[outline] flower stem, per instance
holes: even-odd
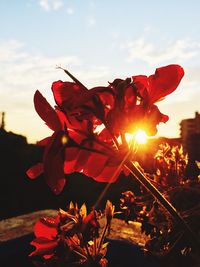
[[[60,69],[62,69],[73,81],[81,87],[87,90],[88,90],[78,79],[71,74],[68,70],[64,69],[63,68],[58,66],[57,68]]]
[[[100,253],[101,247],[103,243],[107,230],[107,229],[109,225],[109,224],[107,221],[106,224],[103,230],[103,231],[99,244],[97,252],[98,255]]]
[[[123,166],[127,160],[130,155],[131,151],[128,151],[122,161],[118,166],[114,173],[113,174],[110,178],[110,179],[104,189],[101,193],[94,206],[94,209],[97,209],[101,201],[107,192],[109,188],[111,185],[111,183],[114,177],[118,175],[120,173]]]

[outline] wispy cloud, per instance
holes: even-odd
[[[92,27],[96,24],[96,19],[95,18],[91,16],[91,17],[88,18],[88,24],[91,28]]]
[[[177,40],[173,42],[168,43],[161,47],[160,43],[159,45],[158,45],[152,42],[150,42],[144,38],[140,38],[136,40],[123,45],[123,48],[127,49],[128,53],[128,56],[127,61],[141,60],[142,61],[149,64],[150,65],[161,64],[159,63],[165,64],[171,62],[177,62],[181,63],[196,56],[199,52],[200,44],[195,42],[192,42],[188,40]]]
[[[60,65],[64,66],[69,65],[80,65],[80,60],[75,56],[71,55],[60,57],[47,57],[38,53],[32,54],[30,52],[26,52],[26,48],[25,45],[15,40],[9,41],[0,43],[0,61],[1,71],[0,75],[1,79],[0,80],[0,84],[5,83],[17,85],[29,84],[34,81],[37,76],[37,80],[41,82],[50,77],[52,73],[55,69],[56,65]],[[37,73],[41,73],[40,77]],[[13,79],[12,77],[16,77]]]
[[[39,0],[39,4],[42,9],[46,11],[51,11],[51,10],[55,11],[60,9],[63,5],[63,1],[61,0]]]
[[[108,81],[110,80],[111,72],[110,68],[106,66],[89,66],[87,69],[79,70],[77,74],[78,74],[79,79],[89,88],[91,88],[99,85],[106,86],[108,85]]]
[[[74,8],[70,7],[68,7],[67,6],[66,11],[68,15],[73,15],[74,13]]]
[[[9,41],[0,42],[0,87],[1,111],[5,111],[6,113],[7,130],[11,130],[23,134],[31,138],[28,140],[32,142],[46,136],[50,132],[46,126],[42,127],[42,122],[36,114],[33,105],[33,98],[34,92],[38,89],[42,92],[50,103],[54,106],[54,103],[50,88],[53,81],[61,79],[62,80],[70,80],[64,72],[55,69],[58,64],[64,68],[68,66],[74,75],[89,88],[101,84],[107,80],[109,76],[109,69],[104,66],[93,66],[81,67],[83,63],[81,61],[78,57],[71,55],[56,57],[47,57],[39,52],[37,53],[30,53],[26,47],[26,45],[16,40],[11,40]]]
[[[198,90],[200,94],[200,66],[198,65],[199,66],[188,67],[187,70],[187,75],[185,79],[186,84],[192,86],[198,86]]]
[[[66,75],[61,71],[59,72],[55,69],[56,65],[69,66],[79,66],[80,60],[75,56],[71,55],[60,57],[47,57],[38,53],[30,54],[32,53],[26,51],[26,46],[23,44],[15,40],[4,42],[0,42],[0,94],[1,104],[0,111],[5,111],[6,113],[7,130],[11,130],[21,134],[25,134],[26,136],[31,137],[28,141],[34,141],[42,136],[46,135],[48,131],[47,127],[42,127],[42,122],[38,120],[33,107],[33,98],[34,92],[38,89],[45,93],[45,94],[51,103],[52,99],[50,90],[51,84],[54,80],[62,79],[66,79]]]

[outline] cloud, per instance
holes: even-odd
[[[77,74],[80,80],[89,88],[95,87],[100,85],[105,86],[109,85],[108,84],[108,80],[110,79],[111,73],[110,68],[109,68],[106,66],[91,66],[86,69],[78,71]]]
[[[193,86],[197,87],[198,85],[198,90],[200,93],[200,66],[192,66],[187,68],[186,67],[185,73],[186,71],[185,76],[185,82],[187,86]]]
[[[70,80],[63,71],[55,69],[58,64],[64,68],[69,66],[69,70],[74,75],[89,88],[102,84],[105,79],[108,79],[110,72],[108,68],[104,66],[88,66],[87,61],[85,68],[79,58],[73,55],[54,57],[48,57],[40,52],[30,53],[26,45],[16,40],[3,41],[5,42],[0,41],[0,94],[1,104],[0,111],[6,111],[6,129],[28,136],[30,142],[34,142],[50,134],[48,129],[37,115],[34,109],[33,102],[33,95],[38,88],[41,92],[53,106],[55,103],[51,91],[51,85],[53,81],[60,80]]]
[[[47,57],[38,53],[32,54],[26,51],[26,46],[23,44],[15,40],[9,41],[0,43],[0,61],[1,71],[0,75],[1,79],[0,80],[0,84],[4,83],[12,87],[13,85],[16,86],[18,85],[23,86],[34,82],[36,77],[39,82],[43,82],[48,79],[51,78],[52,74],[55,70],[56,65],[68,66],[69,65],[80,65],[80,60],[75,56],[71,55],[60,57]],[[38,73],[42,74],[38,77]]]
[[[96,8],[95,7],[95,2],[92,0],[90,0],[89,3],[89,7],[92,9]]]
[[[91,28],[92,27],[96,24],[96,19],[93,17],[89,17],[88,20],[88,24]]]
[[[46,11],[53,11],[51,10],[55,11],[59,10],[63,5],[63,1],[61,0],[39,0],[39,4],[42,9]]]
[[[66,79],[66,75],[62,71],[56,70],[56,65],[69,66],[73,67],[81,64],[80,59],[75,56],[71,55],[60,57],[47,57],[39,53],[32,53],[28,52],[26,46],[16,40],[12,40],[8,41],[0,42],[0,94],[1,104],[0,111],[6,111],[6,119],[7,125],[6,129],[28,136],[32,142],[39,139],[41,135],[47,133],[48,129],[41,127],[42,131],[37,131],[43,123],[38,119],[33,106],[33,97],[34,93],[38,88],[53,104],[50,87],[53,81],[61,79]]]
[[[135,60],[139,60],[149,64],[150,65],[161,64],[159,63],[165,64],[173,62],[177,62],[181,63],[194,57],[199,54],[200,43],[192,42],[188,40],[178,40],[166,44],[161,47],[161,45],[150,42],[144,38],[140,38],[136,40],[131,42],[129,42],[122,47],[128,51],[128,56],[127,61],[131,62]]]
[[[71,7],[67,7],[66,11],[68,15],[73,15],[74,13],[74,9]]]

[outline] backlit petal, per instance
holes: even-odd
[[[64,166],[64,147],[62,143],[62,139],[64,134],[65,133],[61,131],[59,132],[55,132],[52,136],[51,140],[46,147],[44,157],[44,172],[46,181],[49,186],[55,194],[59,194],[62,190],[65,184]]]
[[[26,171],[26,173],[30,179],[34,179],[36,178],[43,173],[44,167],[43,169],[43,164],[41,163],[39,163],[35,165],[30,168]]]
[[[56,236],[58,232],[57,233],[57,229],[56,227],[52,227],[48,225],[41,220],[37,221],[34,227],[34,233],[36,237],[43,237],[49,239],[54,239]]]
[[[184,71],[183,68],[178,65],[168,65],[168,66],[157,68],[155,74],[148,77],[149,85],[149,90],[148,90],[150,101],[151,103],[155,103],[155,102],[171,93],[176,89],[184,75]]]
[[[47,101],[38,90],[35,93],[34,98],[34,102],[35,108],[38,114],[45,122],[49,128],[55,131],[59,130],[61,127],[61,125],[57,115],[55,111]]]

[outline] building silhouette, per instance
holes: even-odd
[[[1,123],[0,128],[1,130],[5,130],[5,112],[2,112],[1,115]]]
[[[193,118],[186,119],[182,120],[180,124],[181,128],[180,127],[181,133],[181,139],[183,146],[184,150],[188,153],[190,159],[192,160],[196,160],[200,161],[200,113],[196,112],[195,113],[195,117]]]

